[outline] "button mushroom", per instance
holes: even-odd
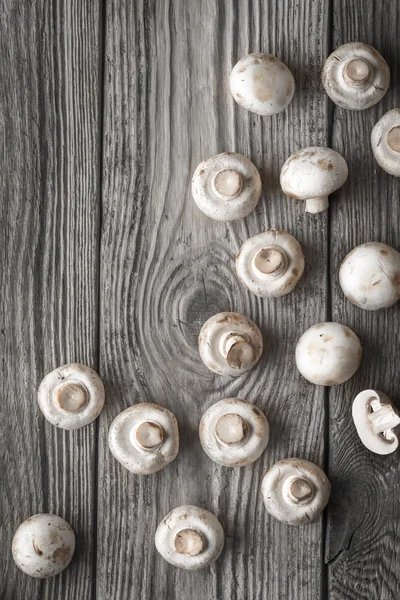
[[[290,197],[306,201],[306,211],[313,214],[321,212],[327,209],[329,205],[328,197],[345,183],[348,176],[348,169],[346,161],[340,154],[329,148],[323,147],[310,147],[299,151],[289,157],[283,165],[280,176],[280,182],[283,192]]]
[[[324,65],[322,73],[322,82],[326,92],[333,102],[342,108],[353,110],[360,110],[368,108],[380,101],[388,89],[390,80],[390,72],[387,64],[381,55],[371,46],[358,42],[352,42],[339,47],[329,56]]]
[[[240,60],[233,68],[230,77],[230,89],[234,99],[240,105],[251,112],[265,116],[273,115],[282,111],[289,105],[294,95],[295,83],[291,71],[276,56],[269,54],[255,53],[247,56]]]
[[[325,473],[315,464],[306,460],[295,458],[290,458],[279,461],[271,467],[264,477],[262,483],[262,493],[265,506],[268,512],[278,520],[291,525],[295,525],[309,523],[317,519],[328,503],[331,487]]]
[[[41,410],[48,421],[57,427],[68,430],[75,430],[87,425],[96,419],[103,408],[105,396],[103,383],[95,371],[83,364],[73,363],[58,368],[47,375],[41,383],[38,392],[38,402]]]
[[[304,258],[300,245],[294,237],[285,232],[272,229],[252,237],[247,240],[239,251],[236,260],[236,268],[238,277],[249,291],[260,297],[280,297],[292,291],[303,274],[304,268]]]
[[[221,375],[239,376],[252,368],[258,361],[262,353],[263,345],[261,332],[253,322],[244,316],[234,312],[225,312],[214,315],[202,327],[199,337],[199,353],[204,364],[212,371]]]
[[[400,297],[400,253],[393,248],[385,244],[376,242],[369,242],[356,247],[346,256],[341,265],[339,273],[339,281],[344,294],[352,303],[361,308],[372,311],[392,306]]]
[[[314,384],[328,386],[338,385],[350,379],[358,369],[361,361],[362,349],[359,338],[351,329],[339,323],[331,322],[316,324],[307,330],[301,337],[296,348],[296,366],[305,379]]]
[[[352,411],[353,419],[359,436],[363,444],[370,450],[378,454],[385,455],[394,452],[398,446],[398,438],[393,430],[400,425],[400,416],[398,412],[392,404],[390,399],[383,393],[373,390],[365,390],[358,394],[353,402]]]
[[[229,467],[239,467],[251,464],[259,458],[267,446],[269,439],[269,425],[266,417],[257,407],[239,398],[224,399],[211,406],[203,415],[200,424],[199,432],[201,445],[208,456],[216,463]]]
[[[199,209],[210,218],[220,221],[236,221],[245,217],[257,206],[261,193],[261,181],[259,173],[254,164],[249,159],[239,154],[230,152],[216,155],[200,163],[196,169],[192,181],[192,192],[193,198]]]
[[[73,556],[75,548],[75,535],[70,525],[62,518],[53,514],[37,514],[30,517],[19,526],[13,538],[12,545],[12,552],[13,558],[18,568],[31,577],[40,578],[52,577],[63,571],[69,564]]]
[[[371,141],[373,153],[378,164],[388,173],[400,178],[400,109],[396,108],[386,113],[375,125],[371,134]]]
[[[156,530],[155,543],[157,550],[166,561],[174,566],[189,570],[195,570],[205,568],[217,560],[223,548],[224,542],[224,531],[217,518],[210,512],[197,506],[185,505],[174,509],[165,517]]]
[[[145,475],[155,473],[173,461],[177,455],[179,447],[179,435],[177,421],[172,412],[155,404],[149,403],[139,403],[123,411],[115,418],[110,427],[108,440],[110,449],[115,458],[127,469],[133,473],[140,475]]]

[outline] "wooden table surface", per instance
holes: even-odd
[[[0,410],[0,600],[398,600],[400,596],[400,455],[374,456],[361,444],[351,418],[351,401],[360,390],[375,387],[399,401],[399,305],[373,314],[357,308],[344,298],[338,283],[338,267],[345,254],[358,243],[375,240],[399,247],[399,180],[386,174],[375,163],[369,141],[371,128],[384,112],[400,104],[400,3],[390,0],[0,0],[0,206],[0,356],[2,364]],[[118,412],[140,401],[152,401],[172,409],[180,423],[181,447],[176,461],[155,476],[137,477],[122,468],[109,452],[106,432]],[[248,467],[233,470],[215,465],[201,450],[197,432],[200,416],[215,400],[238,396],[249,399],[266,412],[271,426],[271,443],[260,460]],[[191,173],[200,161],[221,151],[237,151],[249,157],[260,170],[264,188],[260,204],[245,220],[230,224],[214,222],[199,212],[190,195]],[[262,300],[245,291],[236,278],[233,256],[248,237],[271,227],[282,228],[297,236],[306,256],[306,273],[293,293],[280,299]],[[276,461],[293,455],[320,463],[332,481],[332,496],[324,518],[309,526],[289,527],[267,515],[259,492],[262,475]],[[391,87],[381,103],[357,114],[332,105],[319,82],[322,64],[332,49],[348,41],[368,42],[381,52],[391,68]],[[156,524],[173,508],[184,503],[198,504],[216,513],[226,532],[225,550],[216,564],[202,571],[186,572],[167,565],[154,549]],[[45,420],[37,405],[37,388],[44,375],[65,362],[83,362],[97,369],[106,386],[106,405],[98,421],[74,433],[54,428]],[[346,384],[328,389],[312,386],[298,374],[294,361],[295,343],[308,326],[326,320],[341,321],[359,334],[365,350],[361,370]],[[246,375],[232,380],[211,374],[198,359],[197,336],[202,323],[216,311],[236,310],[252,318],[262,330],[266,349],[258,366]],[[21,521],[38,512],[53,512],[69,520],[77,535],[77,550],[71,566],[60,576],[46,581],[31,579],[17,569],[11,558],[11,538]],[[279,170],[290,153],[309,145],[329,145],[345,156],[350,172],[347,184],[331,198],[330,212],[312,216],[280,191]],[[296,92],[288,110],[270,118],[252,114],[234,104],[228,85],[229,71],[239,58],[254,50],[274,53],[290,67],[296,80]]]

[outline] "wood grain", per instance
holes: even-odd
[[[194,600],[292,599],[301,600],[319,598],[322,581],[322,522],[298,528],[285,527],[268,516],[262,504],[260,489],[262,475],[276,460],[293,455],[322,463],[324,448],[324,391],[305,382],[295,370],[294,345],[304,329],[326,318],[327,266],[327,215],[306,216],[303,205],[286,198],[279,189],[279,170],[287,156],[301,147],[327,143],[328,123],[327,102],[318,78],[328,45],[328,0],[241,2],[115,0],[106,4],[103,194],[100,369],[107,388],[107,405],[100,418],[97,597],[102,600],[190,598]],[[118,412],[139,401],[152,401],[172,409],[180,423],[181,449],[177,459],[159,474],[141,478],[127,472],[112,457],[106,444],[109,425]],[[214,402],[229,395],[250,399],[266,412],[271,424],[271,443],[261,460],[246,469],[227,469],[213,464],[201,450],[197,430],[201,414]],[[212,221],[197,210],[190,193],[191,176],[198,162],[216,153],[229,150],[241,152],[253,160],[263,176],[263,196],[257,209],[244,221],[228,225]],[[306,274],[292,295],[278,300],[260,300],[246,292],[236,279],[233,256],[248,237],[270,227],[284,228],[298,238],[306,254]],[[187,572],[170,567],[154,550],[154,529],[168,511],[184,503],[198,504],[214,512],[226,529],[226,546],[217,564],[201,572]],[[266,350],[257,368],[236,380],[215,376],[200,363],[196,342],[201,325],[213,313],[231,309],[249,316],[262,328]],[[297,91],[288,111],[269,119],[250,114],[234,104],[229,92],[228,79],[233,63],[250,51],[270,51],[286,62],[295,75]]]
[[[351,403],[359,391],[370,388],[382,390],[398,403],[400,399],[398,359],[400,306],[396,305],[388,310],[369,313],[354,306],[344,297],[338,284],[338,269],[344,257],[354,246],[369,241],[382,241],[399,249],[399,180],[385,173],[374,160],[370,144],[370,135],[373,125],[388,110],[400,105],[400,42],[398,37],[400,10],[398,3],[376,2],[349,2],[333,0],[333,47],[351,41],[361,41],[373,45],[388,62],[391,72],[391,87],[382,101],[376,107],[356,113],[335,107],[333,125],[333,147],[344,155],[349,165],[349,179],[332,204],[331,221],[332,305],[333,319],[350,326],[360,337],[364,346],[364,359],[359,373],[345,385],[330,390],[330,428],[329,475],[333,485],[333,494],[329,512],[326,559],[329,563],[329,597],[333,600],[392,600],[400,596],[400,515],[399,500],[400,475],[398,455],[380,456],[372,454],[360,442],[351,418]]]
[[[87,0],[25,2],[21,0],[2,0],[0,4],[0,135],[1,139],[0,216],[1,339],[0,354],[2,367],[0,413],[0,556],[0,596],[2,600],[71,600],[90,598],[93,587],[93,535],[95,424],[75,433],[58,430],[46,422],[38,407],[36,395],[38,385],[47,372],[66,362],[80,361],[96,367],[97,348],[98,260],[100,191],[99,38],[100,19],[99,2]],[[29,578],[17,569],[11,557],[11,540],[19,524],[29,516],[40,512],[54,512],[70,521],[77,535],[76,555],[69,569],[59,577],[45,581]]]

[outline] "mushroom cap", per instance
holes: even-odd
[[[295,85],[293,75],[286,65],[272,54],[254,53],[243,58],[233,67],[230,77],[230,89],[234,99],[237,103],[251,112],[265,116],[273,115],[282,111],[289,105],[294,95]]]
[[[211,157],[200,163],[195,170],[192,181],[192,193],[195,203],[202,212],[212,219],[220,221],[236,221],[244,218],[256,207],[260,197],[262,187],[260,175],[254,164],[247,158],[237,153],[231,152],[226,152]]]
[[[362,355],[362,347],[359,339],[353,331],[340,323],[330,322],[313,325],[302,335],[296,347],[296,366],[305,379],[316,385],[332,386],[341,384],[351,378],[359,368]]]
[[[280,297],[292,291],[304,272],[304,257],[300,245],[294,237],[283,231],[271,229],[248,239],[241,248],[236,259],[236,269],[238,277],[249,291],[260,297]]]
[[[280,182],[283,192],[287,195],[299,200],[305,200],[321,198],[325,198],[341,187],[345,182],[348,176],[348,168],[345,160],[338,152],[326,147],[310,147],[305,149],[300,150],[289,157],[283,165],[280,176]]]
[[[368,45],[358,42],[351,42],[338,47],[327,59],[322,70],[322,82],[326,92],[333,102],[339,106],[351,110],[360,110],[368,108],[380,101],[388,89],[390,81],[390,73],[387,63],[375,49]]]
[[[390,307],[400,299],[400,253],[393,248],[385,244],[377,242],[369,242],[356,247],[346,256],[341,265],[339,273],[339,282],[345,296],[355,305],[366,310],[372,311]]]
[[[190,505],[184,505],[174,509],[165,517],[156,530],[155,539],[156,549],[167,562],[177,567],[189,570],[195,570],[205,568],[217,560],[224,546],[224,531],[216,516],[202,508]]]
[[[400,178],[400,109],[396,108],[386,113],[375,125],[371,134],[371,143],[374,156],[378,164],[388,173]]]
[[[213,405],[203,414],[200,424],[199,431],[200,441],[204,451],[215,463],[229,467],[239,467],[251,464],[259,458],[267,446],[269,439],[269,425],[266,417],[258,408],[248,402],[238,398],[230,398],[221,400]]]
[[[98,374],[92,369],[85,365],[77,363],[72,363],[60,367],[49,373],[41,382],[38,392],[38,400],[39,406],[45,417],[49,422],[58,427],[67,430],[74,430],[84,427],[96,419],[103,408],[105,397],[104,386]]]
[[[75,548],[75,535],[70,525],[62,518],[53,514],[37,514],[25,520],[18,528],[13,538],[12,545],[12,552],[13,558],[18,568],[31,577],[40,578],[52,577],[63,571],[69,564],[73,556]]]
[[[210,370],[220,375],[238,376],[253,368],[261,356],[263,347],[263,342],[261,333],[257,326],[248,318],[240,314],[232,312],[223,312],[215,315],[208,319],[201,329],[199,337],[199,351],[201,359]]]
[[[398,446],[398,438],[393,429],[400,424],[400,415],[387,396],[381,392],[373,390],[364,390],[354,399],[352,409],[352,416],[359,436],[363,444],[371,451],[381,455],[385,455],[394,452]]]
[[[176,419],[172,412],[160,406],[150,403],[139,403],[123,411],[115,418],[110,427],[108,440],[110,449],[115,458],[127,469],[133,473],[140,475],[152,474],[160,470],[174,460],[179,450],[179,433]]]
[[[278,462],[271,467],[264,477],[262,483],[262,493],[265,506],[268,512],[278,520],[291,525],[310,523],[318,517],[327,505],[329,499],[331,487],[328,479],[324,472],[315,464],[306,460],[295,458],[288,458]]]

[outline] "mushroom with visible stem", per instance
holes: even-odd
[[[393,248],[385,244],[377,242],[369,242],[356,247],[346,256],[341,265],[339,273],[340,285],[345,296],[355,305],[366,310],[372,311],[390,307],[400,299],[400,253]]]
[[[348,168],[345,159],[338,153],[330,148],[322,147],[310,147],[301,150],[290,156],[283,165],[280,176],[280,182],[283,192],[288,196],[296,199],[306,201],[306,211],[313,214],[321,212],[329,207],[328,197],[346,182],[348,175]]]
[[[295,458],[289,458],[280,461],[271,467],[264,477],[262,483],[262,493],[265,506],[268,512],[274,517],[280,521],[290,525],[295,525],[309,523],[317,519],[328,503],[331,487],[325,473],[315,464],[306,460]]]
[[[326,92],[333,102],[342,108],[353,110],[362,110],[377,104],[385,94],[390,84],[390,73],[387,63],[375,49],[368,45],[358,42],[351,42],[338,47],[327,59],[322,70],[322,82]]]
[[[140,403],[129,408],[120,413],[112,422],[109,432],[109,448],[116,459],[127,469],[133,473],[143,475],[155,473],[173,461],[177,455],[179,447],[179,435],[177,421],[172,412],[160,406],[150,403]]]
[[[252,112],[264,116],[269,116],[283,111],[290,103],[294,95],[295,85],[293,75],[286,65],[272,54],[254,53],[243,58],[233,67],[230,77],[230,89],[233,97],[238,104]]]
[[[241,467],[252,463],[259,458],[267,446],[269,439],[269,425],[266,417],[258,408],[246,401],[238,398],[229,398],[220,401],[213,405],[203,414],[200,424],[199,431],[200,441],[204,451],[216,463],[230,467]]]
[[[370,450],[378,454],[385,455],[394,452],[398,446],[398,437],[394,431],[400,424],[400,415],[388,397],[381,392],[373,390],[365,390],[358,394],[353,402],[352,411],[353,419],[359,436],[363,444]]]
[[[156,530],[155,541],[157,550],[166,561],[174,566],[189,570],[195,570],[204,568],[215,562],[223,549],[224,541],[224,531],[217,518],[207,510],[196,506],[185,505],[174,509],[165,517]]]
[[[353,331],[340,323],[326,322],[312,326],[302,335],[296,346],[296,365],[301,374],[310,382],[316,385],[332,386],[341,384],[351,378],[359,368],[362,355],[362,347],[359,339]]]
[[[261,332],[251,320],[240,314],[231,312],[214,314],[202,327],[199,337],[199,353],[205,365],[212,371],[221,375],[239,376],[252,368],[258,361],[262,353],[263,345]]]
[[[262,185],[259,173],[254,164],[247,158],[239,154],[231,152],[226,152],[212,157],[200,163],[196,169],[192,181],[192,193],[195,203],[202,212],[212,219],[222,221],[237,221],[248,215],[256,206],[260,198]]]
[[[300,245],[295,238],[286,232],[272,229],[252,237],[247,240],[239,251],[236,260],[236,269],[238,277],[249,291],[260,297],[280,297],[292,291],[304,272],[304,257]]]
[[[39,406],[47,420],[57,427],[68,430],[75,430],[87,425],[96,419],[103,408],[105,396],[104,386],[98,374],[92,369],[85,365],[77,363],[71,363],[58,368],[48,374],[41,383],[38,392],[38,398]]]
[[[393,176],[400,177],[400,109],[396,108],[386,113],[375,125],[371,134],[371,143],[374,156],[380,167]]]
[[[25,520],[18,528],[13,538],[12,545],[12,552],[13,558],[18,568],[28,575],[35,578],[46,578],[55,576],[64,570],[69,564],[73,556],[75,548],[75,535],[70,525],[62,518],[53,514],[37,514]]]

